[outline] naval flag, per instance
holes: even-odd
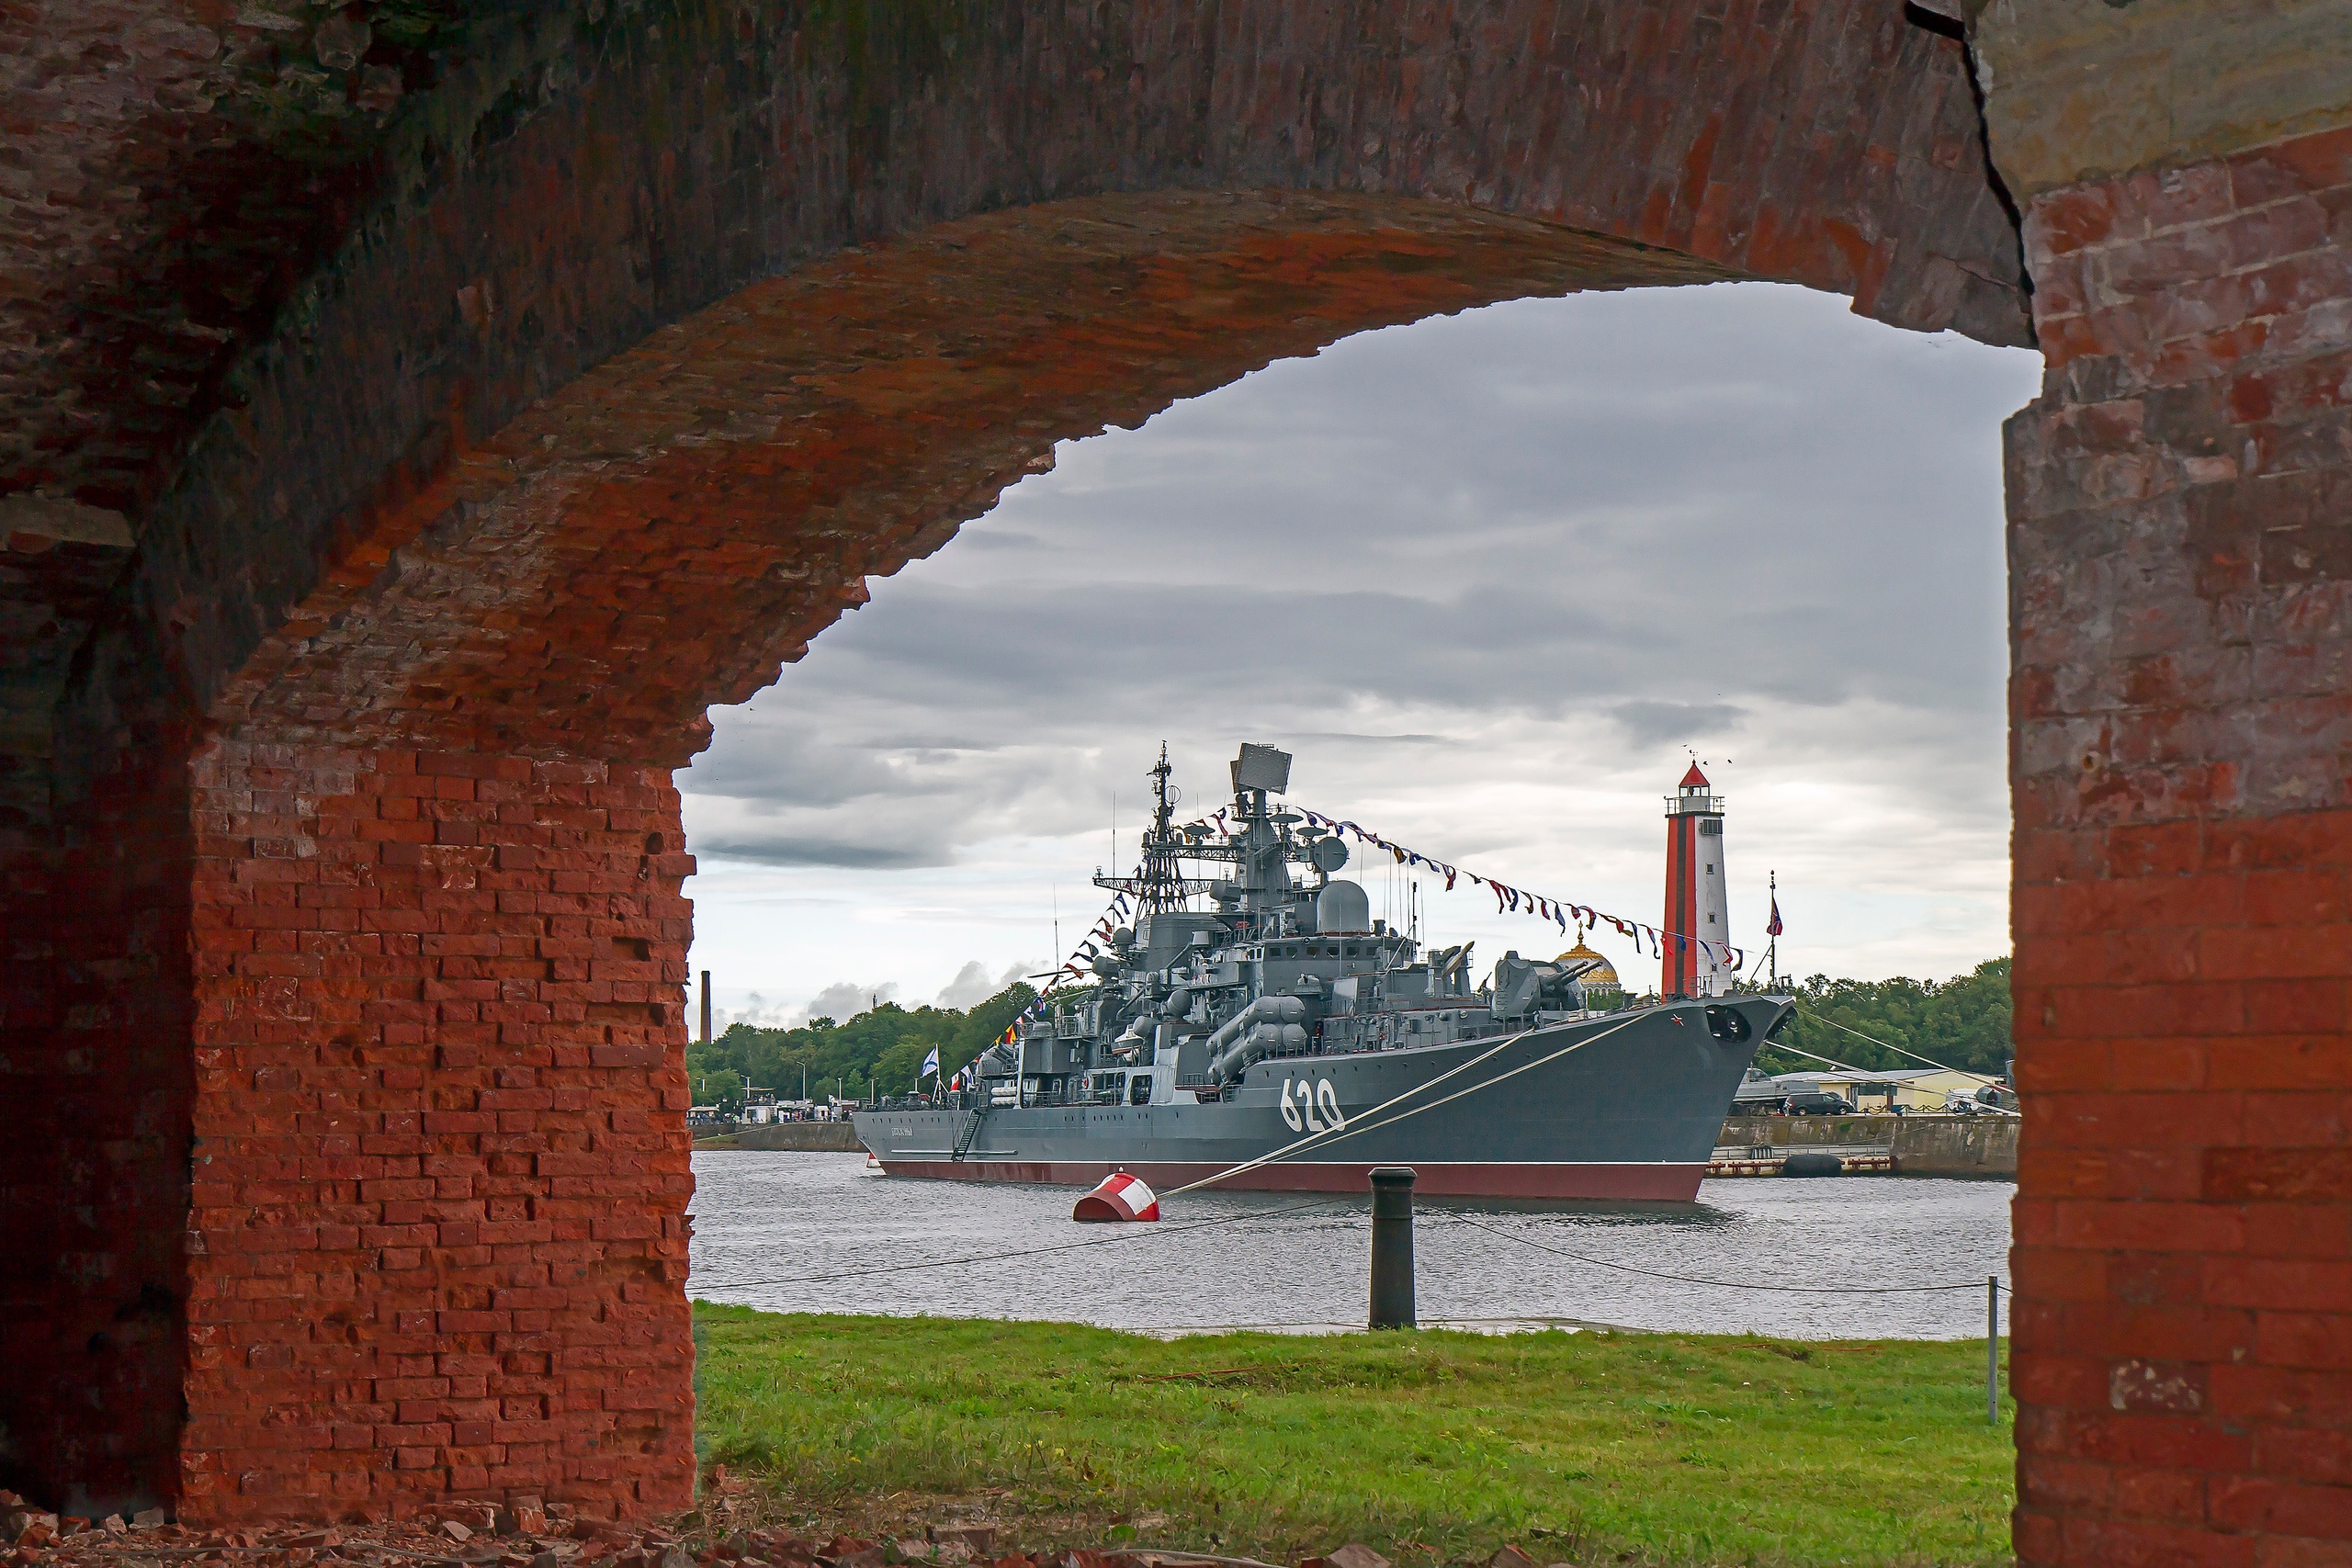
[[[1772,897],[1770,908],[1770,917],[1766,929],[1768,935],[1775,937],[1783,933],[1782,919],[1777,906],[1777,895]]]
[[[922,1077],[937,1074],[941,1066],[938,1047],[934,1045],[930,1051],[923,1063],[918,1080],[920,1082]]]

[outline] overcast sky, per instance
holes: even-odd
[[[1521,301],[1358,336],[1167,411],[1139,429],[1071,443],[935,556],[892,577],[748,705],[714,711],[714,745],[680,780],[696,875],[695,968],[712,968],[720,1014],[778,1021],[861,1010],[868,995],[967,1005],[1050,960],[1056,910],[1066,950],[1102,910],[1096,867],[1133,862],[1153,757],[1165,739],[1191,814],[1220,805],[1227,761],[1245,739],[1295,751],[1292,800],[1518,886],[1654,923],[1660,919],[1665,836],[1660,802],[1695,754],[1725,796],[1734,939],[1761,946],[1768,869],[1780,874],[1783,967],[1798,974],[1951,976],[2007,950],[2001,421],[2035,393],[2040,357],[1859,321],[1835,297],[1750,283]],[[1468,884],[1425,895],[1425,935],[1548,955],[1568,942]],[[1594,941],[1639,987],[1655,987],[1657,967],[1604,926]],[[1402,886],[1358,859],[1376,912],[1402,912]]]

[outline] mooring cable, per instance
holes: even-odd
[[[1316,1145],[1385,1127],[1492,1087],[1600,1041],[1639,1021],[1647,1010],[1540,1057],[1436,1100],[1374,1122],[1381,1113],[1487,1061],[1537,1031],[1521,1030],[1470,1059],[1407,1089],[1338,1127],[1321,1128],[1280,1148],[1159,1195],[1171,1198],[1228,1180]],[[720,1289],[734,1290],[819,1283],[926,1269],[1011,1261],[1113,1244],[1150,1235],[1163,1236],[1353,1203],[1352,1194],[1267,1211],[1255,1211],[1150,1231],[1121,1231],[1114,1235],[1041,1247],[768,1280],[709,1281]],[[1804,1294],[1868,1295],[1939,1292],[1983,1288],[1980,1280],[1923,1285],[1872,1287],[1855,1285],[1802,1286],[1713,1280],[1648,1269],[1546,1245],[1459,1214],[1449,1214],[1448,1220],[1528,1247],[1590,1266],[1660,1280],[1710,1288]],[[1776,1043],[1771,1046],[1857,1072],[1866,1070]],[[1885,1044],[1848,1028],[1869,1043]],[[1943,1068],[1973,1077],[1962,1069]]]
[[[1623,1272],[1674,1282],[1725,1289],[1792,1293],[1860,1295],[1931,1292],[1985,1289],[1983,1279],[1942,1284],[1878,1287],[1852,1285],[1823,1286],[1780,1285],[1702,1279],[1650,1270],[1544,1245],[1527,1237],[1490,1226],[1464,1215],[1447,1215],[1453,1222],[1562,1258]]]
[[[1346,1128],[1337,1130],[1335,1139],[1386,1126],[1498,1084],[1519,1074],[1536,1068],[1601,1040],[1635,1021],[1629,1021],[1581,1040],[1575,1041],[1563,1048],[1423,1106],[1418,1106],[1377,1122],[1351,1122]],[[1381,1107],[1363,1115],[1376,1115]]]
[[[1284,1156],[1318,1141],[1345,1131],[1345,1127],[1321,1127],[1283,1146],[1200,1180],[1170,1190],[1161,1196],[1175,1196],[1222,1181]],[[1524,1030],[1498,1041],[1492,1047],[1438,1076],[1413,1086],[1358,1117],[1373,1115],[1486,1061],[1532,1032]]]
[[[1963,1069],[1951,1066],[1853,1029],[1810,1008],[1792,1004],[1795,1010],[1813,1019],[1869,1043],[1939,1070],[1974,1079],[1982,1084],[1997,1088],[2001,1086],[2001,1080]],[[1868,1072],[1878,1070],[1860,1068],[1773,1041],[1767,1047],[1805,1056],[1852,1071]],[[2003,1114],[2018,1114],[2006,1108],[1996,1106]]]
[[[1502,1082],[1606,1038],[1641,1020],[1638,1013],[1609,1028],[1573,1042],[1559,1050],[1430,1103],[1413,1108],[1377,1122],[1365,1120],[1486,1061],[1537,1031],[1522,1030],[1470,1060],[1411,1088],[1347,1122],[1343,1126],[1319,1130],[1280,1148],[1205,1179],[1170,1190],[1165,1196],[1174,1196],[1227,1180],[1284,1157],[1319,1141],[1330,1142],[1392,1124]]]
[[[823,1274],[754,1280],[710,1280],[704,1283],[729,1290],[816,1283],[937,1268],[1006,1261],[1101,1246],[1157,1235],[1162,1236],[1226,1225],[1258,1218],[1270,1218],[1356,1202],[1356,1195],[1351,1194],[1271,1210],[1254,1211],[1178,1225],[1120,1228],[1113,1234],[1086,1240],[1025,1249],[838,1271]]]
[[[1254,1211],[1174,1226],[1128,1229],[1108,1235],[1046,1247],[786,1278],[747,1280],[711,1280],[707,1283],[722,1289],[736,1290],[818,1283],[933,1269],[1012,1261],[1149,1237],[1160,1237],[1231,1224],[1251,1219],[1267,1219],[1352,1204],[1358,1198],[1353,1194],[1269,1210]],[[1934,1292],[1982,1289],[1984,1281],[1973,1280],[1942,1284],[1883,1287],[1851,1285],[1799,1286],[1713,1280],[1647,1269],[1551,1246],[1483,1224],[1464,1214],[1445,1214],[1447,1220],[1554,1256],[1624,1273],[1672,1282],[1716,1288],[1788,1293],[1867,1295]]]

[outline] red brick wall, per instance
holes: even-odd
[[[176,0],[116,0],[7,24],[51,67],[0,86],[10,126],[61,182],[30,230],[0,231],[0,492],[38,486],[124,509],[137,552],[85,596],[1,574],[0,669],[0,814],[59,784],[35,735],[52,709],[114,728],[121,691],[84,655],[124,626],[153,642],[129,685],[169,680],[218,736],[196,782],[156,732],[151,788],[92,827],[117,872],[74,880],[42,828],[8,861],[7,1124],[67,1129],[0,1147],[35,1279],[0,1285],[0,1411],[28,1416],[46,1501],[85,1477],[135,1472],[168,1491],[185,1344],[189,1512],[315,1511],[508,1483],[616,1508],[684,1495],[683,1154],[627,1117],[670,1111],[675,1070],[610,1057],[680,1042],[676,1006],[675,804],[634,848],[608,792],[666,789],[650,772],[575,780],[548,757],[683,762],[708,704],[759,685],[881,573],[935,546],[1052,447],[1368,324],[1556,288],[1744,271],[1844,290],[1881,320],[2021,338],[2017,236],[1992,191],[1960,45],[1877,0],[1510,0],[1462,11],[1380,1],[831,8],[700,0],[654,7],[514,7],[383,51],[304,112],[278,67],[315,68],[314,17],[220,42]],[[149,1337],[139,1386],[58,1358],[119,1320]],[[943,223],[1088,197],[1104,209],[998,224],[997,264]],[[432,749],[504,760],[481,777],[399,765]],[[1225,306],[1206,295],[1221,273],[1250,286]],[[1644,243],[1597,246],[1566,221]],[[1083,257],[1046,231],[1093,233]]]
[[[684,956],[689,928],[678,797],[663,769],[239,742],[207,748],[194,771],[195,1153],[182,1514],[198,1519],[403,1508],[433,1495],[528,1492],[602,1515],[686,1506],[692,1492],[692,1352],[686,1308]]]
[[[687,1485],[677,807],[661,772],[714,697],[748,689],[906,554],[933,547],[1051,442],[1371,321],[1440,277],[1277,212],[1231,249],[1264,286],[1237,316],[1205,305],[1197,213],[1132,260],[1155,288],[1050,295],[1051,333],[1027,335],[966,234],[913,274],[910,245],[833,257],[840,246],[1083,194],[1284,187],[1384,195],[1383,231],[1430,199],[1591,228],[1852,295],[1883,320],[2016,337],[2015,238],[1991,191],[1958,47],[1877,0],[1423,6],[983,6],[950,58],[882,28],[863,55],[800,7],[695,4],[611,16],[586,51],[563,21],[528,47],[492,31],[481,76],[451,41],[447,92],[409,123],[458,127],[456,166],[384,165],[397,207],[334,217],[352,243],[295,290],[284,333],[159,287],[123,305],[238,369],[155,401],[100,361],[140,335],[80,331],[75,280],[149,276],[38,243],[13,294],[53,315],[0,395],[70,426],[7,485],[104,486],[130,451],[142,475],[139,551],[101,611],[57,618],[54,594],[9,597],[11,621],[72,640],[78,761],[12,720],[0,810],[47,794],[56,812],[0,846],[6,886],[0,1419],[45,1500],[171,1488],[192,1516],[338,1511],[516,1485],[602,1511],[683,1502]],[[2030,217],[2050,392],[2013,430],[2019,1033],[2030,1109],[2018,1226],[2021,1548],[2030,1561],[2282,1561],[2342,1554],[2348,1404],[2345,836],[2346,346],[2342,146],[2316,138],[2214,166],[2037,197]],[[120,139],[38,104],[17,117],[103,190],[166,191],[139,138],[188,130],[130,99]],[[159,233],[293,277],[309,251],[164,202],[149,218],[89,206],[134,250]],[[121,696],[168,672],[227,734],[187,770],[176,729],[125,721]],[[748,387],[790,339],[810,366],[717,422],[676,389]],[[82,654],[129,626],[160,646],[113,684]],[[1132,328],[1132,365],[1046,350]],[[1483,299],[1543,287],[1474,267]],[[837,285],[838,310],[775,306]]]
[[[2059,191],[2034,201],[2025,223],[2049,372],[2044,397],[2010,424],[2018,1044],[2026,1113],[2016,1235],[2020,1559],[2029,1564],[2312,1564],[2352,1562],[2352,133],[2295,140],[2218,163]]]

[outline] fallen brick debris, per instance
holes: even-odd
[[[705,1514],[691,1513],[662,1522],[623,1524],[579,1517],[571,1508],[526,1497],[501,1507],[487,1504],[441,1504],[411,1517],[335,1525],[293,1522],[206,1529],[169,1522],[161,1509],[95,1520],[39,1511],[12,1492],[0,1490],[0,1568],[1282,1568],[1255,1560],[1146,1548],[1026,1552],[999,1550],[1000,1527],[989,1525],[925,1526],[922,1535],[876,1541],[842,1535],[822,1541],[762,1529],[713,1530]],[[1297,1568],[1391,1568],[1389,1562],[1367,1547],[1351,1543],[1298,1563]],[[1515,1546],[1496,1552],[1487,1568],[1536,1568]]]

